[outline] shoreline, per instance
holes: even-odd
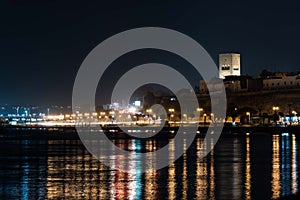
[[[31,139],[52,140],[76,140],[80,139],[76,130],[75,127],[49,127],[37,126],[33,127],[23,126],[2,126],[0,129],[0,140],[6,139],[31,140]],[[278,127],[228,127],[224,126],[220,137],[243,137],[249,135],[270,135],[286,133],[293,134],[300,137],[300,126]],[[108,138],[113,139],[129,139],[136,138],[130,136],[124,132],[118,127],[102,127],[102,130],[98,127],[92,127],[91,131],[95,134],[105,134]],[[161,131],[152,137],[149,138],[173,138],[176,134],[178,127],[163,127]],[[209,126],[199,126],[197,132],[196,137],[205,137]],[[131,127],[121,127],[127,130],[132,130]],[[141,131],[133,134],[148,134]],[[151,130],[151,127],[147,128]]]

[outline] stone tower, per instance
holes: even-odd
[[[241,75],[240,60],[240,54],[234,53],[228,53],[224,54],[219,54],[219,78],[225,79],[225,76],[239,76]]]

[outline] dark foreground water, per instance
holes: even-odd
[[[100,163],[89,154],[81,144],[80,141],[72,140],[49,141],[45,140],[0,140],[0,199],[138,199],[263,199],[277,198],[299,192],[299,142],[294,134],[285,135],[260,135],[244,137],[221,138],[211,153],[202,160],[198,156],[202,138],[197,138],[186,154],[174,163],[158,171],[141,173],[136,157],[128,158],[128,163],[132,165],[132,171],[125,173],[110,169]],[[144,145],[144,149],[159,148],[161,144],[159,140],[150,140]],[[115,141],[122,146],[128,147],[136,145],[139,140],[121,140]],[[111,161],[118,165],[118,155]],[[170,152],[171,157],[175,146],[171,145]]]

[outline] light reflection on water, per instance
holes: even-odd
[[[298,171],[299,169],[297,167],[298,163],[297,165],[297,146],[298,146],[295,139],[296,139],[295,135],[293,133],[292,138],[292,163],[291,165],[292,171],[291,175],[292,181],[291,180],[292,193],[297,193],[298,191]]]
[[[247,137],[246,140],[246,151],[245,168],[246,166],[245,173],[245,199],[247,200],[251,199],[251,154],[250,137]]]
[[[278,135],[273,135],[272,156],[272,198],[279,198],[280,196],[281,189],[280,178],[280,164],[281,166],[280,159],[280,136]]]
[[[204,158],[200,160],[201,148],[210,148],[202,144],[204,139],[197,138],[194,143],[180,159],[161,170],[142,172],[138,154],[132,152],[131,156],[125,159],[120,155],[111,156],[111,163],[116,166],[123,164],[129,165],[131,170],[127,173],[110,169],[97,161],[85,149],[79,141],[72,140],[62,141],[39,141],[35,140],[29,141],[0,141],[0,199],[141,199],[262,199],[277,198],[298,192],[299,170],[298,166],[299,152],[299,139],[293,134],[276,135],[252,136],[233,138],[221,138],[214,149]],[[143,150],[150,151],[157,150],[167,143],[160,140],[127,140],[122,139],[114,141],[117,146],[128,150],[139,151]],[[175,156],[175,143],[169,139],[169,156],[171,161]],[[155,167],[155,162],[149,164]]]

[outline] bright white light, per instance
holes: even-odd
[[[135,101],[134,104],[136,107],[140,107],[141,105],[141,101]]]
[[[282,133],[282,136],[289,136],[289,133]]]

